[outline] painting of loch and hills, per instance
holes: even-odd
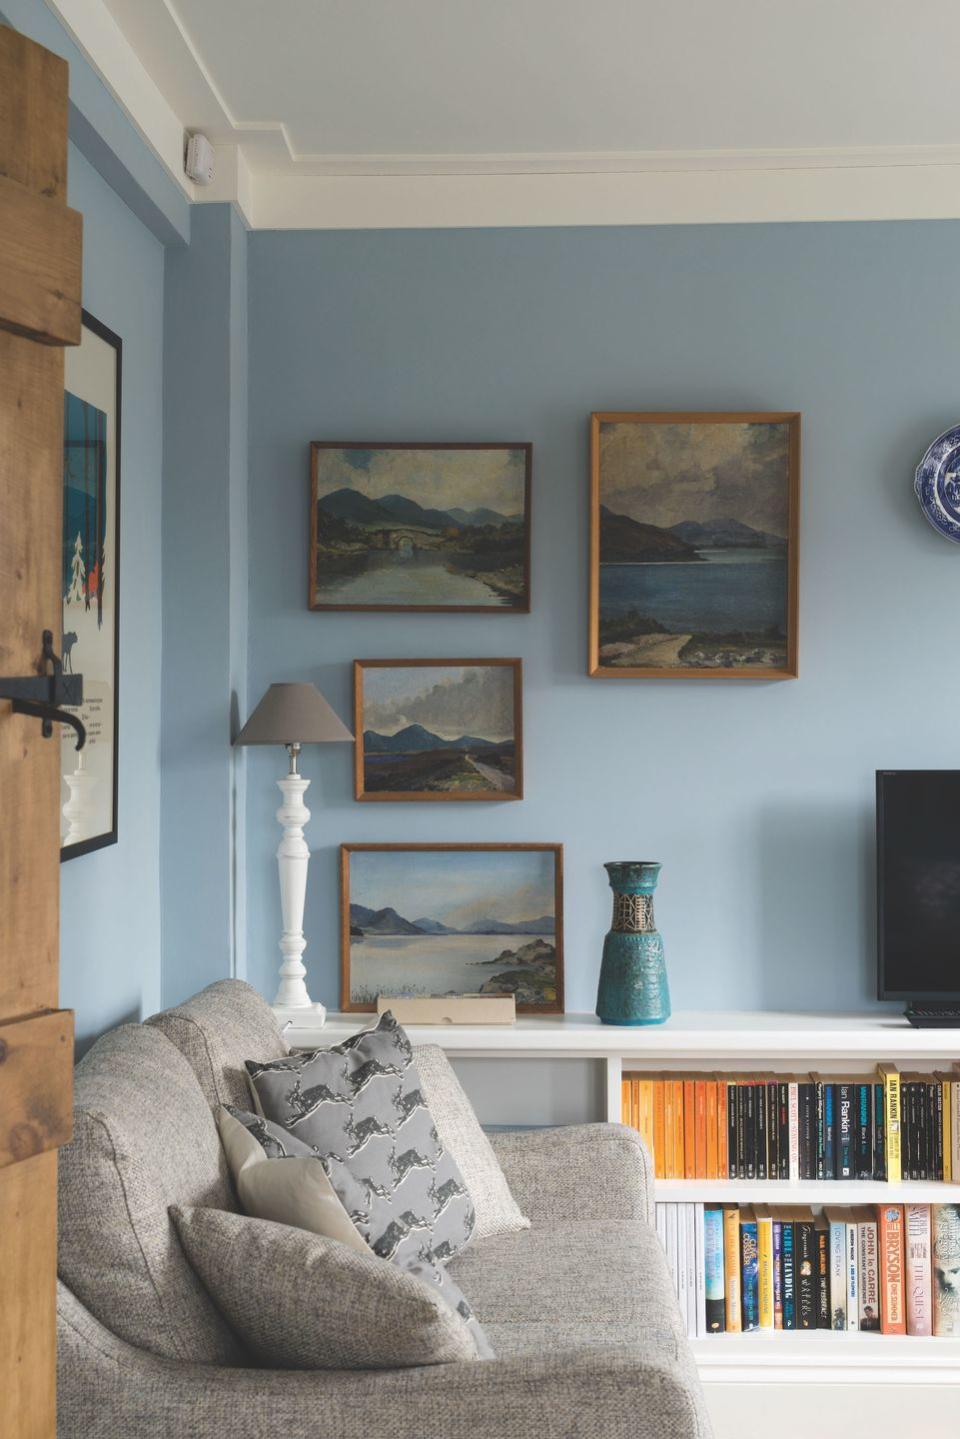
[[[522,796],[520,716],[521,664],[520,660],[451,662],[423,661],[355,661],[356,733],[362,737],[356,751],[356,795],[357,799],[492,800],[518,799]]]
[[[375,1009],[378,996],[407,997],[514,994],[519,1010],[544,1014],[562,1012],[561,847],[556,845],[484,846],[384,846],[344,845],[341,851],[343,948],[343,1008],[355,1010]]]
[[[794,614],[797,555],[791,541],[795,521],[799,415],[749,417],[674,417],[594,416],[594,524],[598,531],[599,574],[593,575],[592,674],[720,674],[737,677],[796,674]]]
[[[417,445],[314,442],[311,447],[312,466],[310,606],[315,609],[388,609],[525,612],[529,610],[529,492],[533,448],[528,444],[506,445],[481,444]]]

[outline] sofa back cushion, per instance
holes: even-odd
[[[243,1362],[241,1347],[188,1263],[168,1214],[170,1205],[206,1205],[231,1211],[237,1208],[213,1114],[188,1063],[157,1029],[128,1024],[100,1038],[75,1069],[73,1141],[59,1152],[59,1271],[62,1279],[102,1324],[124,1340],[169,1359],[215,1364]]]
[[[223,980],[211,984],[187,1002],[152,1016],[145,1023],[160,1030],[183,1054],[193,1070],[210,1106],[229,1105],[244,1109],[250,1109],[250,1089],[243,1063],[249,1059],[264,1063],[284,1057],[287,1051],[274,1014],[266,1000],[248,984],[238,980]]]

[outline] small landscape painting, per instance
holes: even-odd
[[[408,997],[514,994],[519,1012],[543,1014],[563,1011],[562,964],[562,846],[549,844],[487,845],[349,845],[341,846],[342,1007],[346,1011],[373,1011],[379,996]]]
[[[311,609],[527,612],[530,607],[530,550],[529,515],[532,450],[531,444],[400,444],[314,441],[311,447],[310,583],[309,602]]]
[[[797,525],[800,415],[794,413],[676,414],[603,413],[592,416],[590,627],[590,674],[595,677],[667,677],[792,678],[797,674]]]
[[[418,660],[400,661],[355,661],[355,791],[357,800],[506,800],[522,798],[521,660],[449,661]]]

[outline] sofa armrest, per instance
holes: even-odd
[[[565,1439],[588,1434],[616,1439],[711,1439],[692,1359],[679,1363],[662,1349],[636,1346],[388,1371],[287,1371],[178,1364],[133,1348],[111,1334],[61,1285],[58,1297],[58,1439],[185,1439],[334,1439],[363,1439],[389,1431],[392,1439],[548,1439]]]
[[[489,1137],[520,1209],[535,1222],[580,1219],[588,1214],[597,1219],[635,1219],[653,1223],[654,1176],[651,1158],[638,1132],[617,1123],[597,1123],[549,1129],[493,1133]]]

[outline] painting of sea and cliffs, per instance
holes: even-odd
[[[309,606],[318,610],[395,610],[465,612],[528,612],[530,607],[530,547],[529,516],[532,451],[531,444],[399,444],[315,441],[311,446],[311,485]]]
[[[380,845],[350,844],[341,846],[341,1005],[347,1012],[374,1011],[378,996],[417,997],[514,994],[519,1013],[548,1014],[563,1012],[562,919],[562,846],[549,844]]]
[[[522,798],[522,755],[521,714],[522,668],[520,659],[475,661],[391,660],[356,661],[354,667],[355,713],[355,792],[357,800],[492,801]]]
[[[666,414],[600,413],[592,416],[590,624],[590,674],[595,677],[791,678],[797,675],[797,535],[800,415],[794,413]]]

